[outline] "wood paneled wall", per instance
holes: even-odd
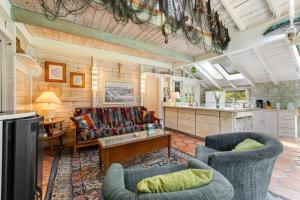
[[[16,109],[19,110],[25,110],[26,108],[26,74],[23,72],[17,69],[16,72],[16,81]]]
[[[73,115],[75,107],[92,107],[93,96],[92,93],[92,74],[91,69],[93,62],[92,57],[80,57],[68,55],[63,55],[52,51],[40,50],[32,50],[32,56],[37,59],[43,70],[42,76],[33,78],[32,84],[33,96],[33,108],[38,110],[39,106],[34,104],[34,101],[46,90],[54,91],[62,102],[62,104],[56,110],[56,118],[65,119],[64,126],[65,128],[73,124],[70,119]],[[96,58],[94,60],[95,64],[98,69],[98,91],[96,95],[97,106],[121,106],[119,105],[103,104],[104,86],[106,80],[132,81],[134,84],[135,103],[130,105],[140,105],[140,65],[129,63],[121,63],[121,75],[119,79],[119,62],[105,59]],[[67,79],[66,83],[59,83],[45,82],[45,73],[44,62],[46,61],[52,61],[66,63],[67,65]],[[70,72],[79,72],[85,73],[86,88],[70,88]],[[71,139],[75,134],[71,132],[66,135],[63,143],[72,143]]]
[[[59,98],[61,100],[62,104],[56,108],[56,118],[65,120],[63,127],[68,127],[73,124],[70,119],[73,115],[75,107],[91,107],[92,103],[91,101],[92,97],[91,86],[91,69],[92,61],[90,57],[82,57],[62,55],[54,52],[41,50],[33,50],[32,56],[36,58],[43,69],[43,74],[39,77],[34,77],[32,83],[32,92],[33,96],[32,98],[33,102],[45,91],[49,90],[55,92]],[[44,62],[46,61],[53,61],[57,62],[66,63],[67,66],[66,75],[67,78],[66,83],[61,83],[45,82],[45,69]],[[70,88],[70,72],[79,72],[85,73],[86,81],[85,88]],[[74,136],[74,132],[69,132],[66,136],[64,140],[65,143],[70,143],[72,142],[71,138]],[[38,109],[40,106],[33,104],[34,109]]]
[[[98,91],[96,97],[96,105],[101,106],[119,106],[123,104],[105,104],[104,101],[104,97],[105,81],[109,81],[113,80],[114,81],[118,81],[133,82],[134,84],[134,89],[135,103],[129,105],[140,105],[140,66],[139,64],[129,63],[124,63],[126,62],[119,63],[116,58],[116,61],[100,59],[101,58],[96,58],[94,62],[95,62],[95,65],[98,69]],[[119,73],[119,64],[121,65],[120,69],[121,69]]]

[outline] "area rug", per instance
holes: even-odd
[[[59,157],[56,168],[54,165],[51,174],[55,172],[55,176],[49,176],[54,178],[53,187],[49,186],[48,190],[53,192],[49,199],[52,200],[102,200],[102,186],[104,178],[104,173],[100,170],[99,163],[99,154],[97,149],[84,149],[73,155],[71,149],[64,149]],[[137,157],[129,161],[121,163],[126,168],[144,168],[171,165],[185,162],[192,157],[172,147],[171,152],[171,158],[168,158],[167,154],[167,150],[162,150]],[[269,191],[267,200],[287,200]]]

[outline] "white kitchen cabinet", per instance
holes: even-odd
[[[266,134],[282,136],[294,137],[294,138],[298,137],[298,116],[296,112],[297,111],[279,110],[255,110],[257,111],[253,111],[253,131],[258,132],[266,133]]]
[[[263,128],[263,132],[267,134],[276,135],[277,135],[277,111],[269,110],[265,110],[262,112]]]
[[[258,111],[253,111],[253,130],[258,132],[263,130],[263,117],[262,110],[256,110]]]
[[[296,137],[294,138],[298,137],[298,116],[296,112],[297,111],[279,111],[278,114],[278,135],[281,136]]]

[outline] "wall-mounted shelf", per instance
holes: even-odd
[[[42,73],[42,69],[40,65],[38,64],[36,60],[29,55],[25,54],[16,53],[16,62],[17,62],[16,66],[18,70],[25,72],[23,73],[28,73],[30,72],[33,77],[37,77],[41,75]]]

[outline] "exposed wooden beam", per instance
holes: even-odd
[[[11,7],[11,16],[14,21],[48,28],[59,31],[94,39],[103,41],[137,50],[144,51],[163,56],[177,60],[190,63],[195,61],[193,56],[188,55],[164,48],[158,47],[158,46],[145,43],[134,40],[109,33],[104,32],[94,29],[76,24],[72,23],[59,19],[54,21],[50,21],[44,16],[40,14],[27,10],[16,7]]]
[[[245,25],[241,20],[236,12],[230,3],[230,1],[228,0],[221,0],[221,2],[228,13],[240,31],[242,31],[246,30],[246,26]]]
[[[183,67],[180,68],[186,73],[193,78],[198,80],[199,79],[185,68]],[[208,89],[209,88],[202,80],[200,83],[204,88]]]
[[[242,65],[234,61],[234,60],[231,55],[228,55],[227,57],[234,66],[234,68],[240,72],[244,76],[246,81],[252,86],[255,86],[255,82],[252,78],[244,68]]]
[[[260,51],[254,48],[252,49],[254,53],[264,68],[268,74],[270,79],[271,79],[272,83],[276,85],[278,84],[278,81],[275,74],[273,73],[272,68],[271,70],[269,66],[263,57]]]
[[[297,70],[297,74],[300,79],[300,58],[296,45],[293,45],[289,47],[291,48],[291,49],[295,58],[296,65],[297,69],[295,70]]]
[[[234,84],[224,76],[223,75],[224,74],[219,73],[222,75],[225,81],[229,84],[232,88],[237,89],[237,86]]]
[[[219,85],[220,84],[216,82],[207,72],[203,70],[200,64],[199,65],[195,65],[199,72],[204,76],[216,87],[220,89],[223,88]]]
[[[281,16],[281,12],[279,6],[275,0],[267,0],[269,7],[273,15],[274,19],[277,19]]]

